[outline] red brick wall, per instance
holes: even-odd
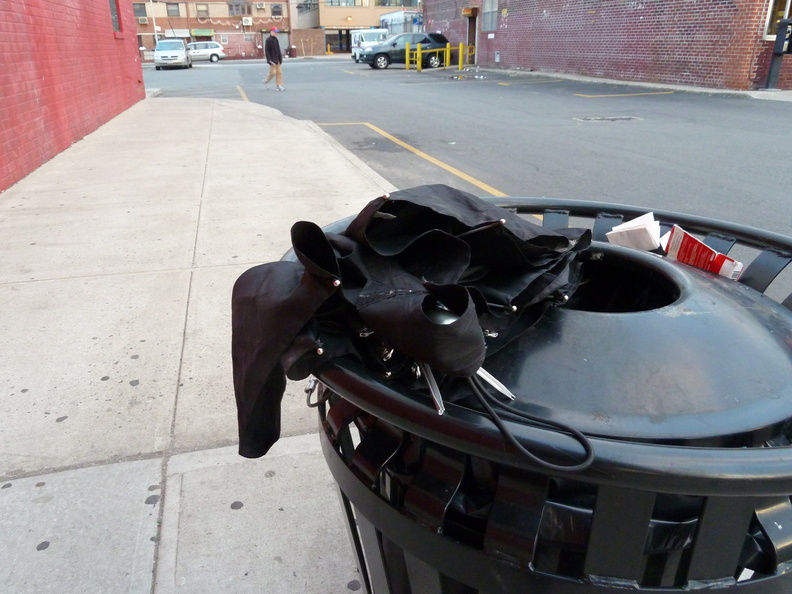
[[[596,77],[720,88],[746,89],[764,86],[768,62],[763,58],[769,43],[761,40],[768,4],[763,0],[499,0],[497,31],[480,32],[482,17],[478,16],[478,64],[489,67],[562,72]],[[446,34],[454,45],[466,41],[466,19],[460,15],[463,7],[481,5],[480,0],[425,0],[425,22],[427,31],[439,30]],[[789,86],[792,71],[792,55],[784,68],[781,81]]]
[[[759,74],[761,74],[760,87],[764,87],[769,70],[771,61],[773,56],[772,51],[774,43],[771,41],[767,41],[757,61]],[[778,82],[775,88],[792,90],[792,54],[788,54],[783,57]]]
[[[787,89],[792,90],[792,56],[788,55],[784,59],[778,83],[777,88],[782,89]]]
[[[0,6],[0,37],[3,41],[0,77],[0,190],[5,190],[42,164],[138,101],[145,97],[131,2],[118,0],[121,33],[113,31],[109,0],[25,0],[3,2]]]

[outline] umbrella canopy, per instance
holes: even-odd
[[[301,380],[339,356],[356,356],[396,382],[401,374],[412,376],[414,368],[456,378],[474,377],[487,357],[534,325],[549,306],[566,301],[579,283],[578,254],[589,246],[592,238],[588,229],[549,230],[464,192],[440,184],[407,189],[372,200],[341,234],[324,233],[315,223],[301,221],[292,226],[291,237],[297,260],[264,264],[244,272],[234,285],[232,300],[232,354],[240,439],[240,454],[249,458],[264,455],[280,435],[280,405],[287,378]]]

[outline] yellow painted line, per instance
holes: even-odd
[[[504,197],[508,195],[483,182],[423,152],[393,136],[372,124],[365,122],[362,124],[405,149],[439,167],[445,170],[492,195],[498,197]]]
[[[619,94],[588,95],[582,94],[574,94],[577,96],[587,98],[596,98],[619,97],[641,96],[648,95],[653,95],[672,94],[676,92],[672,91],[666,91],[664,92],[651,92],[641,93]]]
[[[540,84],[549,83],[564,82],[564,80],[562,79],[539,79],[541,80],[527,81],[522,81],[521,85],[522,84]]]
[[[238,85],[237,84],[236,88],[238,92],[239,92],[241,96],[243,101],[249,101],[249,100],[246,94],[242,88]]]
[[[514,84],[520,85],[537,84],[543,84],[550,83],[563,82],[563,79],[550,79],[548,80],[520,81],[515,83],[511,82],[497,82],[498,85],[505,86],[510,86]]]
[[[508,195],[487,184],[469,175],[458,169],[443,162],[395,137],[374,125],[366,122],[349,122],[347,123],[318,123],[319,126],[336,126],[359,125],[365,126],[405,149],[439,167],[445,170],[492,195],[498,197],[504,197]]]
[[[564,82],[564,79],[538,79],[536,80],[521,80],[518,84],[522,85],[527,84],[540,84],[553,83]],[[508,83],[511,84],[513,83]]]

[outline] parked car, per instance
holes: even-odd
[[[197,42],[192,42],[187,44],[189,55],[193,61],[197,61],[208,60],[212,62],[216,62],[227,57],[223,47],[220,43],[212,41],[199,41]]]
[[[444,35],[437,33],[403,33],[390,38],[382,44],[367,48],[360,52],[360,61],[369,64],[371,68],[380,69],[386,68],[392,63],[406,63],[406,45],[410,43],[410,50],[414,51],[420,42],[422,50],[446,48],[448,40]],[[439,52],[430,52],[423,57],[423,66],[431,68],[440,66],[443,62],[443,55]]]
[[[360,54],[363,49],[384,43],[388,36],[388,29],[361,29],[351,31],[351,57],[358,63],[360,59]]]
[[[187,46],[182,39],[171,39],[158,40],[154,50],[154,62],[156,70],[172,67],[192,68],[192,61],[187,49]]]

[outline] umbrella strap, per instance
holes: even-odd
[[[594,455],[592,445],[586,436],[578,430],[561,423],[542,418],[509,408],[490,395],[477,377],[469,377],[468,382],[477,398],[505,439],[510,443],[521,453],[537,464],[545,468],[556,471],[573,472],[584,470],[593,463]],[[518,441],[494,409],[491,403],[532,424],[552,430],[570,436],[582,446],[584,451],[584,459],[579,462],[567,465],[554,463],[544,459],[529,450]]]

